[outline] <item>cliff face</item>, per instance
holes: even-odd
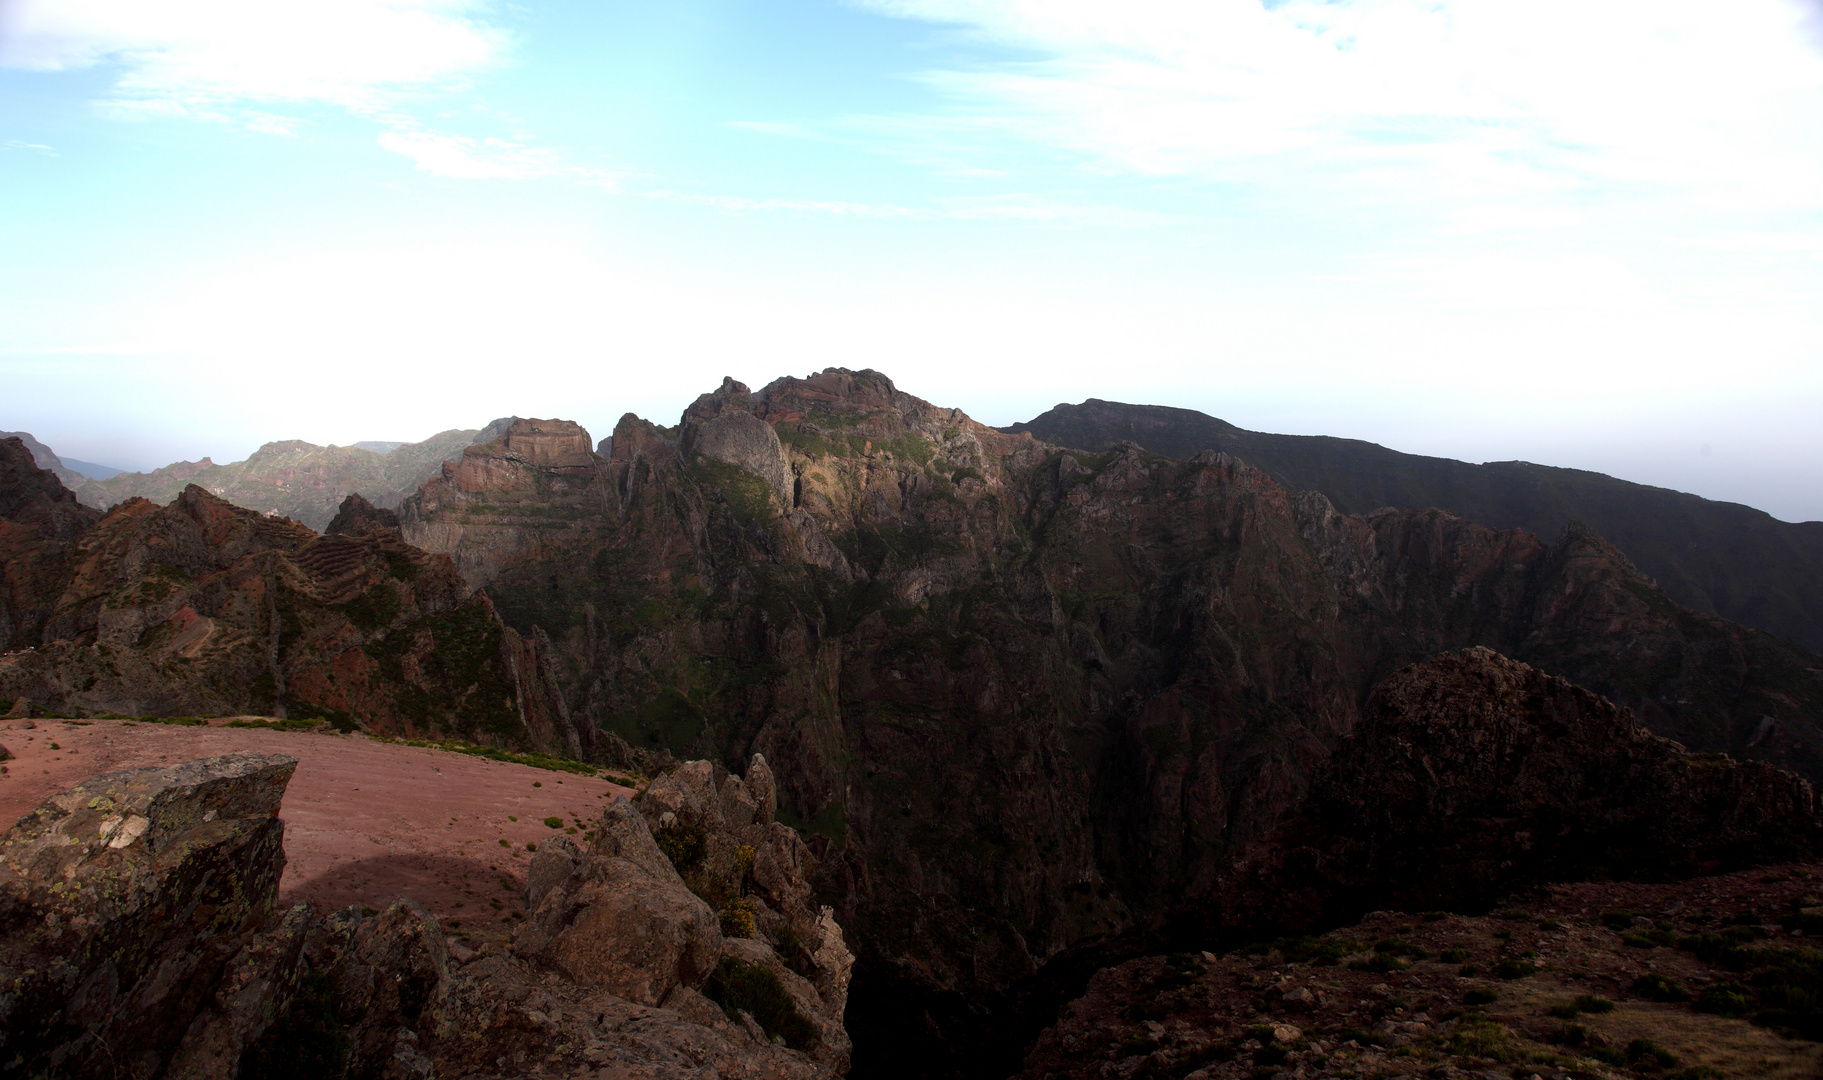
[[[1237,852],[1274,834],[1386,675],[1443,651],[1484,644],[1608,690],[1649,724],[1707,751],[1731,751],[1816,772],[1823,699],[1815,658],[1769,637],[1676,607],[1609,546],[1577,529],[1551,543],[1425,510],[1352,517],[1217,452],[1174,462],[1128,444],[1090,455],[1003,433],[901,392],[880,373],[833,370],[751,391],[732,380],[694,403],[674,430],[623,417],[602,460],[546,465],[506,445],[476,448],[405,508],[407,537],[450,554],[516,629],[545,631],[561,659],[559,684],[579,729],[732,764],[759,751],[776,767],[782,818],[802,822],[824,849],[818,889],[852,930],[860,955],[850,1013],[860,1067],[871,1045],[905,1048],[933,1029],[954,1048],[992,1035],[991,1004],[1050,958],[1096,938],[1163,924],[1210,897]],[[924,1070],[970,1069],[966,1050],[948,1064],[922,1058]]]
[[[572,422],[515,418],[495,439],[466,447],[459,460],[444,462],[440,473],[426,482],[400,508],[403,536],[414,545],[451,554],[465,580],[473,587],[493,581],[502,566],[540,561],[559,563],[586,548],[610,503],[603,463],[593,452],[587,431]]]
[[[48,472],[14,470],[0,476],[0,504],[14,516],[0,521],[17,641],[37,648],[0,658],[0,697],[28,700],[41,709],[167,716],[247,712],[322,717],[397,734],[458,736],[489,744],[582,752],[537,633],[523,636],[501,624],[484,595],[471,597],[448,558],[413,549],[377,520],[363,520],[351,499],[344,521],[353,532],[320,537],[303,525],[242,509],[192,486],[167,508],[134,498],[103,515],[75,503]]]

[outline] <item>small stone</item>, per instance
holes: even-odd
[[[1301,1038],[1303,1033],[1300,1028],[1290,1024],[1277,1025],[1273,1030],[1273,1039],[1282,1044],[1289,1044]]]
[[[1284,994],[1284,1000],[1290,1003],[1306,1005],[1311,1004],[1315,999],[1315,995],[1306,987],[1298,987]]]

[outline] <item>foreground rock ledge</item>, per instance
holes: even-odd
[[[11,828],[0,848],[0,1041],[0,1075],[149,1076],[157,1074],[214,989],[221,970],[252,932],[270,920],[284,861],[278,808],[297,761],[282,755],[236,754],[160,768],[99,775],[50,799]]]
[[[239,754],[92,778],[48,800],[0,840],[0,1076],[126,1080],[259,1080],[268,1076],[418,1080],[576,1074],[600,1069],[615,1077],[675,1080],[708,1076],[754,1080],[831,1080],[846,1069],[849,1045],[840,1016],[850,957],[826,908],[819,922],[781,897],[808,893],[797,835],[766,856],[752,906],[760,930],[782,939],[784,920],[796,919],[808,979],[796,975],[762,938],[722,938],[716,919],[660,851],[644,818],[623,800],[607,809],[589,852],[554,842],[533,875],[540,919],[525,928],[516,955],[447,938],[434,917],[405,897],[378,913],[351,908],[320,917],[306,904],[274,909],[284,858],[278,808],[297,762],[288,756]],[[804,1017],[781,1040],[746,1011],[719,1007],[698,991],[716,970],[756,971],[771,969]],[[749,812],[704,832],[711,850],[734,849],[771,823],[770,773],[757,756],[746,785],[699,762],[689,776],[714,780]],[[684,913],[674,950],[637,940],[607,940],[594,931],[657,926]],[[638,895],[613,895],[598,886],[638,880]]]

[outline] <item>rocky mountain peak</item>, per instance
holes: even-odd
[[[573,421],[522,418],[514,420],[499,440],[506,453],[528,463],[559,468],[587,468],[594,460],[594,443],[586,429]]]

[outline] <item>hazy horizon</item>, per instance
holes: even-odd
[[[599,439],[626,410],[665,424],[726,374],[753,385],[830,366],[881,369],[907,391],[1000,426],[1088,397],[1193,408],[1253,430],[1364,439],[1410,453],[1580,468],[1761,508],[1785,520],[1823,520],[1823,513],[1823,40],[1820,0],[1494,5],[1468,0],[1150,0],[1122,6],[994,0],[625,3],[359,0],[259,5],[177,0],[154,11],[117,0],[0,1],[0,428],[29,431],[62,455],[135,470],[204,457],[238,461],[266,441],[414,440],[509,413],[577,419]]]

